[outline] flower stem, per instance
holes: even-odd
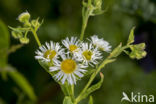
[[[82,25],[80,37],[80,40],[83,40],[84,35],[87,25],[89,17],[89,9],[86,10],[86,12],[84,6],[82,9],[83,13],[82,11]]]
[[[104,69],[105,64],[106,65],[109,58],[106,58],[97,69],[91,76],[87,84],[81,92],[79,96],[77,97],[75,102],[78,103],[80,101],[81,101],[82,98],[81,97],[86,91],[91,84],[94,79],[99,72],[100,72],[103,67]]]
[[[40,48],[41,45],[40,41],[35,30],[32,29],[32,32],[38,45]]]
[[[75,101],[74,90],[74,83],[71,87],[71,95],[73,102]]]
[[[77,98],[76,99],[74,104],[76,104],[82,100],[84,98],[82,98],[83,95],[86,91],[88,89],[92,82],[95,78],[97,74],[101,71],[101,69],[105,67],[105,65],[112,62],[115,62],[112,59],[113,58],[113,56],[111,56],[111,53],[100,65],[96,70],[91,76],[88,82]],[[123,46],[121,50],[124,51],[125,49],[129,48],[129,45]],[[112,61],[111,61],[112,60]]]

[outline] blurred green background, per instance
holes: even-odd
[[[93,93],[94,104],[121,104],[122,93],[124,90],[129,96],[131,92],[144,94],[151,95],[156,95],[156,47],[155,49],[156,41],[156,0],[103,0],[103,8],[108,10],[103,14],[95,17],[90,17],[87,29],[85,33],[85,38],[95,34],[101,37],[110,42],[113,48],[117,46],[121,41],[123,44],[127,41],[130,29],[134,26],[136,26],[135,35],[135,43],[145,42],[147,46],[146,49],[147,53],[148,53],[146,57],[138,61],[136,60],[131,60],[127,55],[123,54],[119,57],[117,61],[113,63],[106,66],[103,70],[105,77],[104,84],[100,89]],[[38,33],[41,43],[52,40],[55,41],[60,41],[67,36],[79,36],[81,27],[81,10],[82,6],[81,4],[82,0],[0,0],[0,20],[4,22],[6,26],[11,26],[15,27],[20,24],[17,20],[18,15],[23,12],[28,11],[33,19],[40,17],[40,19],[44,19],[44,23],[39,29]],[[62,104],[63,96],[64,96],[59,86],[51,77],[38,63],[35,59],[35,51],[38,47],[31,33],[29,36],[30,40],[29,44],[24,46],[8,56],[8,63],[17,69],[28,81],[33,88],[34,92],[37,97],[37,104]],[[33,104],[27,94],[21,90],[17,84],[13,80],[11,76],[7,75],[7,79],[0,77],[0,104]],[[83,78],[85,79],[79,81],[76,89],[76,93],[80,92],[83,87],[87,81],[88,77]],[[10,36],[10,46],[17,44],[19,44],[19,41],[14,39]],[[0,32],[0,43],[2,43],[3,38],[1,29]],[[87,104],[88,99],[81,102],[83,104]],[[0,53],[1,58],[5,53],[5,51]],[[122,102],[122,104],[130,104],[132,103]],[[99,80],[98,76],[94,82],[94,83]],[[142,104],[148,104],[146,103],[139,103]]]

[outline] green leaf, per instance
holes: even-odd
[[[65,96],[64,101],[63,99],[63,104],[73,104],[70,97],[69,96]]]
[[[25,92],[30,99],[34,101],[36,100],[36,96],[34,92],[32,87],[24,76],[13,68],[14,67],[9,66],[8,69],[8,74],[16,83],[23,91],[24,92]]]
[[[0,67],[2,68],[3,67],[4,68],[5,67],[7,63],[7,59],[8,55],[7,53],[9,46],[9,33],[6,25],[0,20]]]
[[[93,85],[89,88],[88,88],[84,94],[81,99],[86,99],[84,98],[88,97],[88,95],[100,88],[102,84],[104,79],[104,75],[100,72],[101,79],[97,84]]]
[[[127,44],[130,44],[134,42],[134,31],[135,27],[133,27],[130,32]]]
[[[120,55],[123,50],[122,49],[122,43],[120,43],[110,54],[111,57],[116,57]]]
[[[91,96],[90,95],[89,102],[88,104],[93,104],[93,97]]]

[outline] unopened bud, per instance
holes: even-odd
[[[17,39],[22,37],[22,34],[18,33],[19,32],[12,31],[11,33],[14,38]]]
[[[27,38],[20,38],[20,42],[24,44],[28,44],[29,43],[29,39]]]
[[[30,14],[28,12],[24,12],[20,14],[18,18],[19,21],[23,23],[27,22],[27,20],[28,22],[30,18]]]

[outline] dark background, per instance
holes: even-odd
[[[126,43],[130,30],[134,26],[136,27],[135,34],[135,43],[145,42],[147,46],[146,45],[147,56],[139,61],[130,59],[127,55],[123,53],[118,59],[117,61],[111,64],[107,65],[103,71],[105,78],[103,86],[97,91],[93,93],[94,103],[97,104],[119,104],[122,97],[122,93],[123,91],[129,94],[132,92],[136,93],[140,92],[141,94],[152,95],[156,95],[156,47],[155,49],[156,41],[156,0],[103,0],[103,9],[107,8],[107,10],[104,14],[94,17],[90,17],[87,29],[85,33],[85,38],[95,34],[101,37],[110,42],[113,48],[117,46],[121,42]],[[0,19],[7,25],[15,27],[20,24],[17,20],[18,15],[23,12],[28,11],[31,15],[32,20],[38,17],[45,20],[43,24],[38,31],[38,35],[42,43],[52,40],[55,41],[60,41],[67,36],[79,36],[81,27],[81,0],[0,0]],[[27,79],[33,87],[38,99],[37,104],[61,104],[64,96],[59,86],[51,77],[38,63],[34,58],[35,54],[35,51],[38,47],[34,39],[32,34],[29,35],[30,43],[10,55],[9,56],[9,64],[17,68],[17,70],[23,74]],[[17,85],[13,82],[10,77],[6,82],[0,77],[0,99],[9,104],[16,104],[17,101],[20,95],[17,95],[15,89],[18,89]],[[79,92],[86,82],[88,78],[87,77],[79,81],[75,92]],[[19,41],[14,39],[11,36],[11,45],[20,43]],[[30,99],[25,96],[23,103]],[[81,104],[86,104],[85,99]],[[95,82],[99,80],[98,76]]]

